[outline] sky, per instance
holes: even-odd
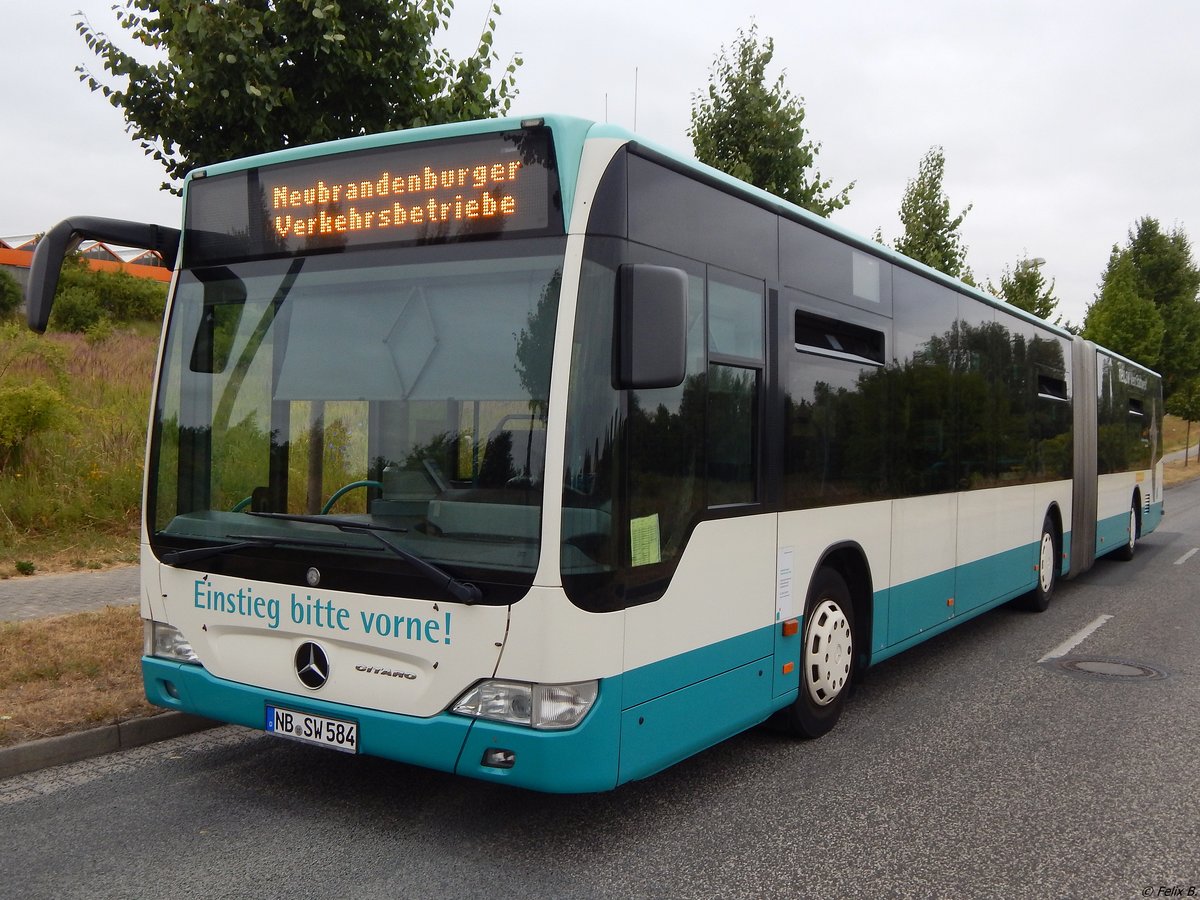
[[[523,57],[513,114],[561,113],[617,123],[682,154],[692,154],[687,134],[694,98],[707,88],[713,60],[751,22],[776,44],[770,77],[783,73],[787,87],[805,101],[807,134],[821,145],[815,168],[837,188],[854,182],[849,205],[831,216],[838,224],[869,237],[878,227],[889,242],[901,231],[897,212],[906,185],[931,146],[942,146],[946,162],[944,189],[955,213],[972,204],[961,229],[975,278],[995,282],[1022,259],[1042,258],[1065,319],[1081,324],[1112,249],[1144,215],[1200,238],[1199,117],[1195,99],[1200,92],[1200,4],[1190,0],[938,0],[766,0],[666,2],[655,0],[501,0],[496,46],[503,65],[515,53]],[[83,62],[102,72],[73,28],[81,10],[96,27],[118,33],[110,0],[0,0],[0,237],[38,232],[69,215],[97,215],[179,226],[179,200],[158,189],[165,172],[128,137],[120,112],[79,82],[75,67]],[[469,51],[483,26],[491,0],[458,0],[445,45],[460,57]]]

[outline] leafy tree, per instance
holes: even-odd
[[[898,252],[951,276],[973,284],[971,273],[966,263],[967,249],[958,230],[973,204],[969,204],[956,216],[952,216],[949,200],[943,189],[945,161],[943,148],[935,145],[926,154],[920,163],[917,177],[908,182],[901,202],[899,216],[905,232],[893,244]]]
[[[83,19],[75,27],[114,81],[105,84],[85,66],[77,67],[81,80],[122,110],[129,129],[146,153],[162,163],[170,179],[178,180],[192,168],[228,158],[343,137],[492,116],[507,111],[515,94],[514,73],[521,60],[515,57],[496,81],[490,70],[497,57],[492,47],[499,7],[494,5],[473,54],[459,61],[432,45],[436,34],[449,23],[454,0],[258,0],[246,3],[223,0],[125,0],[124,7],[115,7],[118,23],[132,39],[154,52],[148,61],[141,61]],[[163,188],[179,192],[170,182]]]
[[[1163,320],[1165,327],[1160,357],[1164,378],[1164,392],[1168,396],[1183,382],[1200,375],[1200,305],[1197,301],[1197,292],[1200,288],[1200,271],[1192,258],[1190,244],[1184,232],[1179,227],[1165,234],[1156,219],[1144,216],[1129,233],[1125,251],[1133,266],[1139,293],[1153,301]]]
[[[1126,251],[1129,255],[1136,271],[1137,286],[1140,294],[1152,300],[1160,310],[1182,301],[1195,301],[1200,287],[1200,272],[1192,257],[1190,244],[1185,233],[1179,227],[1165,234],[1156,219],[1143,216],[1129,232]]]
[[[1194,377],[1180,384],[1165,404],[1167,412],[1184,419],[1187,423],[1185,442],[1184,464],[1186,468],[1188,457],[1188,450],[1191,446],[1190,431],[1192,422],[1200,421],[1200,378]]]
[[[740,29],[731,47],[722,48],[710,71],[710,83],[704,95],[694,95],[689,133],[698,160],[825,217],[847,205],[853,183],[838,191],[813,168],[821,145],[812,141],[804,127],[805,111],[803,98],[793,95],[785,86],[783,73],[768,87],[765,70],[773,58],[774,42],[769,36],[760,44],[756,25],[752,24],[748,31]]]
[[[1155,363],[1135,356],[1140,362],[1161,367],[1165,396],[1170,397],[1179,385],[1200,375],[1200,304],[1197,300],[1197,292],[1200,287],[1200,271],[1192,257],[1190,243],[1185,233],[1179,227],[1165,233],[1156,219],[1143,216],[1129,232],[1125,247],[1113,249],[1114,257],[1119,256],[1127,267],[1129,284],[1125,285],[1156,310],[1163,326]],[[1101,282],[1101,297],[1114,273],[1125,279],[1125,269],[1117,272],[1112,258]]]
[[[1057,307],[1058,299],[1053,294],[1055,284],[1052,279],[1048,286],[1040,270],[1043,260],[1022,259],[1011,269],[1006,267],[1001,277],[999,288],[989,282],[987,286],[989,292],[1010,304],[1048,321]]]
[[[1087,309],[1082,334],[1087,339],[1101,344],[1145,366],[1155,367],[1160,358],[1164,329],[1163,319],[1153,301],[1139,294],[1137,284],[1137,272],[1129,255],[1114,246],[1103,279],[1099,296]]]

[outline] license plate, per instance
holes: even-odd
[[[357,724],[351,721],[339,720],[272,706],[266,706],[266,731],[273,734],[323,746],[350,753],[357,753],[358,735]]]

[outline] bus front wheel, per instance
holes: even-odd
[[[822,568],[815,575],[808,593],[804,622],[799,693],[792,706],[782,712],[780,724],[790,733],[807,738],[817,738],[831,730],[839,719],[849,692],[854,670],[854,627],[853,608],[849,590],[842,576],[831,568]]]

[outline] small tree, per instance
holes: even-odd
[[[1040,270],[1044,260],[1021,259],[1012,269],[1006,267],[1001,277],[999,288],[989,282],[987,287],[989,292],[1010,304],[1048,321],[1057,307],[1058,300],[1053,294],[1055,284],[1053,280],[1047,285],[1045,279]]]
[[[693,96],[689,133],[698,160],[824,217],[847,205],[853,183],[838,191],[813,168],[821,145],[810,140],[804,125],[805,111],[803,98],[795,96],[786,88],[782,72],[769,88],[766,82],[766,69],[773,57],[774,43],[769,36],[760,46],[756,24],[747,31],[740,29],[732,47],[722,48],[710,71],[710,83],[705,94]]]
[[[228,2],[224,0],[125,0],[123,8],[115,6],[118,24],[136,41],[160,56],[144,63],[83,19],[76,28],[116,83],[104,83],[85,66],[77,67],[81,80],[123,112],[129,131],[148,155],[162,163],[171,179],[181,179],[191,168],[229,158],[350,136],[494,116],[507,111],[515,93],[514,74],[521,61],[515,57],[497,81],[492,78],[493,41],[499,7],[493,6],[473,55],[458,61],[432,44],[438,31],[448,25],[454,0],[289,0],[285,2]],[[162,187],[179,192],[170,182]]]
[[[1200,378],[1193,378],[1181,384],[1171,396],[1167,399],[1165,404],[1167,412],[1184,419],[1187,423],[1186,430],[1184,456],[1184,467],[1188,465],[1188,452],[1191,446],[1190,433],[1190,427],[1193,422],[1200,421]]]
[[[19,284],[13,276],[3,269],[0,269],[0,321],[10,318],[18,311],[22,303],[22,292]]]
[[[956,216],[952,216],[949,200],[943,189],[945,161],[943,148],[935,145],[926,154],[920,163],[917,177],[908,182],[901,202],[899,216],[905,232],[893,244],[897,251],[948,275],[972,283],[972,277],[966,262],[967,247],[963,242],[959,230],[965,217],[974,204],[969,204]]]

